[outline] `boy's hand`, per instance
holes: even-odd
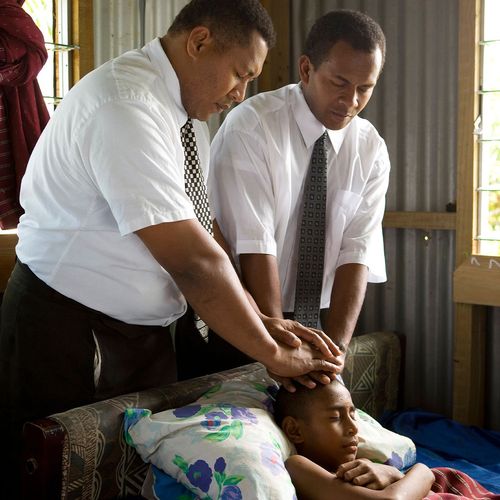
[[[366,459],[357,459],[340,465],[336,472],[337,477],[358,486],[363,486],[370,489],[377,490],[381,490],[393,483],[403,478],[404,474],[394,467],[382,464],[374,463]]]

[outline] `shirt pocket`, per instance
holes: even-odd
[[[332,211],[333,219],[337,219],[340,215],[343,221],[343,226],[346,227],[350,223],[357,211],[363,199],[362,196],[354,192],[343,190],[336,190],[334,193],[332,203]]]

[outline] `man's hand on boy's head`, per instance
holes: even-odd
[[[329,366],[319,369],[313,369],[306,374],[295,376],[286,376],[275,373],[273,370],[268,370],[269,375],[284,386],[284,388],[290,392],[295,392],[295,384],[300,384],[306,387],[313,389],[318,383],[327,384],[331,382],[339,371],[338,367],[335,363],[337,362],[337,358],[326,357],[325,355],[314,346],[306,342],[303,342],[298,349],[317,360],[324,360],[324,364]]]
[[[370,489],[377,490],[381,490],[393,483],[403,478],[404,474],[394,467],[387,465],[374,463],[367,459],[355,459],[339,466],[336,472],[337,477],[358,486],[363,486]]]
[[[290,378],[285,377],[281,377],[275,374],[268,372],[270,376],[278,382],[283,385],[284,388],[290,392],[295,392],[296,388],[295,384],[299,384],[311,389],[315,388],[318,383],[324,384],[328,384],[335,378],[335,374],[330,372],[319,372],[310,372],[309,374],[298,377]]]
[[[261,319],[269,334],[277,341],[292,347],[299,347],[303,340],[316,348],[331,362],[343,353],[336,344],[321,330],[312,328],[305,327],[298,322],[293,320],[274,317],[269,317],[261,315]]]

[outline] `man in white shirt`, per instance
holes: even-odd
[[[257,0],[192,0],[178,15],[165,36],[105,64],[82,79],[59,105],[33,152],[22,186],[21,203],[25,211],[19,225],[18,260],[3,299],[0,345],[1,411],[7,423],[6,434],[11,440],[2,454],[12,465],[17,463],[20,427],[24,421],[123,393],[176,380],[176,366],[168,326],[185,313],[188,303],[211,328],[242,351],[280,375],[299,375],[315,370],[336,371],[335,364],[325,361],[336,348],[308,329],[260,316],[254,311],[227,256],[200,222],[210,222],[210,214],[203,202],[203,177],[208,175],[208,136],[206,126],[198,122],[244,99],[247,83],[259,75],[269,48],[274,42],[274,31],[269,16]],[[290,330],[323,349],[320,353],[305,342],[296,348],[278,341],[296,338]],[[274,338],[268,333],[261,318],[269,322]],[[194,120],[195,147],[188,118]],[[200,175],[197,157],[204,173]],[[181,128],[186,146],[181,143]]]
[[[363,13],[347,11],[333,11],[318,19],[308,35],[303,54],[299,60],[300,83],[249,98],[229,114],[212,142],[209,193],[212,210],[222,233],[230,248],[229,252],[241,271],[243,281],[263,314],[275,316],[293,317],[298,257],[298,239],[305,181],[314,144],[326,131],[327,174],[326,217],[326,238],[321,292],[322,326],[325,332],[343,351],[338,360],[343,365],[345,351],[350,341],[364,298],[367,281],[381,282],[386,280],[381,222],[383,217],[390,165],[385,143],[370,122],[357,116],[368,103],[383,67],[385,56],[385,37],[378,24]]]

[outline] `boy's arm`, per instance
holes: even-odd
[[[336,471],[336,476],[341,479],[352,484],[376,490],[381,490],[393,483],[402,479],[405,475],[396,468],[392,466],[373,462],[365,458],[360,458],[341,464]]]
[[[285,464],[295,486],[299,500],[330,500],[334,498],[338,500],[372,500],[376,499],[391,500],[420,500],[427,495],[435,479],[432,473],[424,464],[417,464],[401,479],[380,490],[375,490],[362,486],[358,486],[343,480],[303,456],[295,455],[286,460]]]

